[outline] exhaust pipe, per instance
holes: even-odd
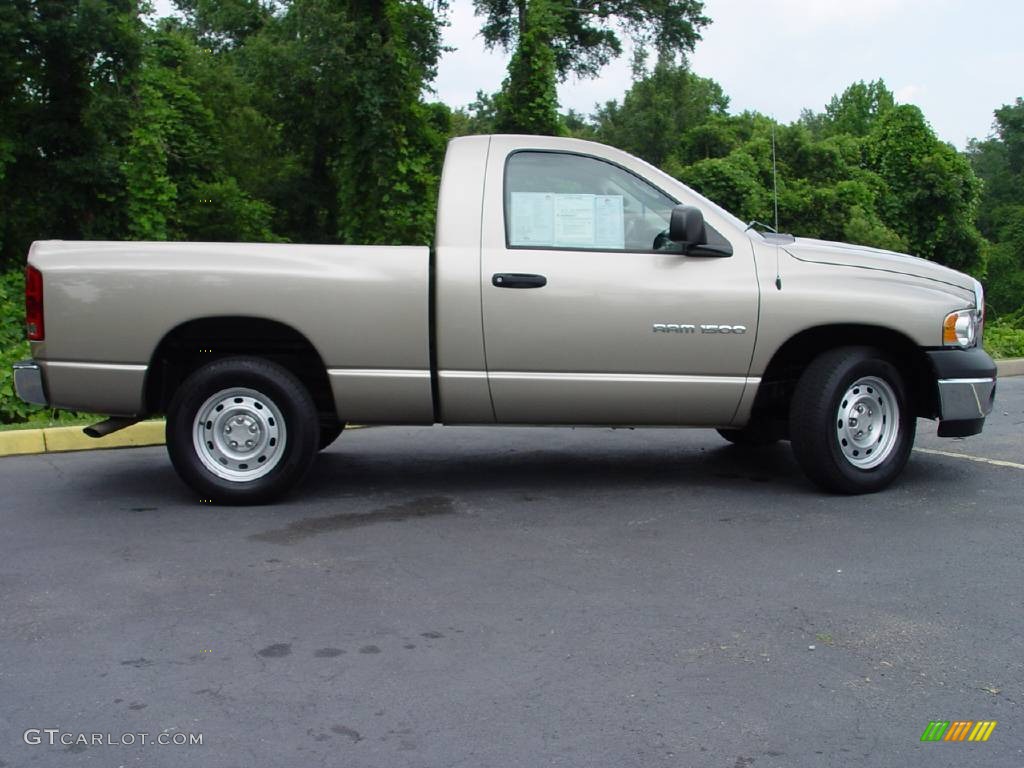
[[[136,417],[111,417],[101,422],[84,428],[83,433],[92,438],[100,438],[113,433],[137,423],[140,419]]]

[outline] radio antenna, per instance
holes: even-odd
[[[772,155],[773,189],[774,219],[775,231],[779,232],[778,199],[777,176],[776,149],[776,122],[773,114],[772,119]],[[782,291],[782,284],[779,261],[779,252],[780,246],[776,242],[776,272],[775,285],[778,290]]]
[[[776,151],[775,120],[773,115],[772,120],[772,160],[773,182],[774,214],[774,228],[777,233],[779,230],[778,199],[777,176]]]

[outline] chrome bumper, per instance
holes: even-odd
[[[996,382],[995,378],[956,378],[938,380],[941,413],[940,418],[944,421],[962,421],[983,419],[993,410]]]
[[[42,405],[47,405],[48,401],[46,397],[41,367],[32,360],[14,363],[13,368],[15,391],[22,400],[28,403]]]

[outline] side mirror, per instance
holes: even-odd
[[[703,216],[701,210],[693,206],[677,205],[672,209],[671,214],[669,232],[669,239],[674,242],[681,243],[685,247],[706,243],[707,239]]]
[[[728,241],[712,229],[713,240],[710,244],[702,213],[699,208],[693,206],[677,205],[671,211],[669,231],[669,241],[681,244],[683,253],[692,256],[728,257],[733,254],[732,247]]]

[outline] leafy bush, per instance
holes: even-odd
[[[92,415],[46,408],[25,403],[15,394],[12,367],[13,363],[31,357],[29,344],[25,336],[24,321],[24,274],[21,268],[0,274],[0,425],[29,424],[42,427],[63,424],[74,424],[94,420]]]
[[[17,269],[0,276],[0,423],[14,423],[27,421],[33,413],[41,410],[20,400],[14,392],[11,366],[15,362],[29,357],[29,346],[25,336],[23,300],[24,290],[24,276],[21,270]]]
[[[1013,358],[1024,357],[1024,309],[1012,315],[1004,316],[998,320],[986,325],[984,332],[984,345],[989,354],[996,358]]]

